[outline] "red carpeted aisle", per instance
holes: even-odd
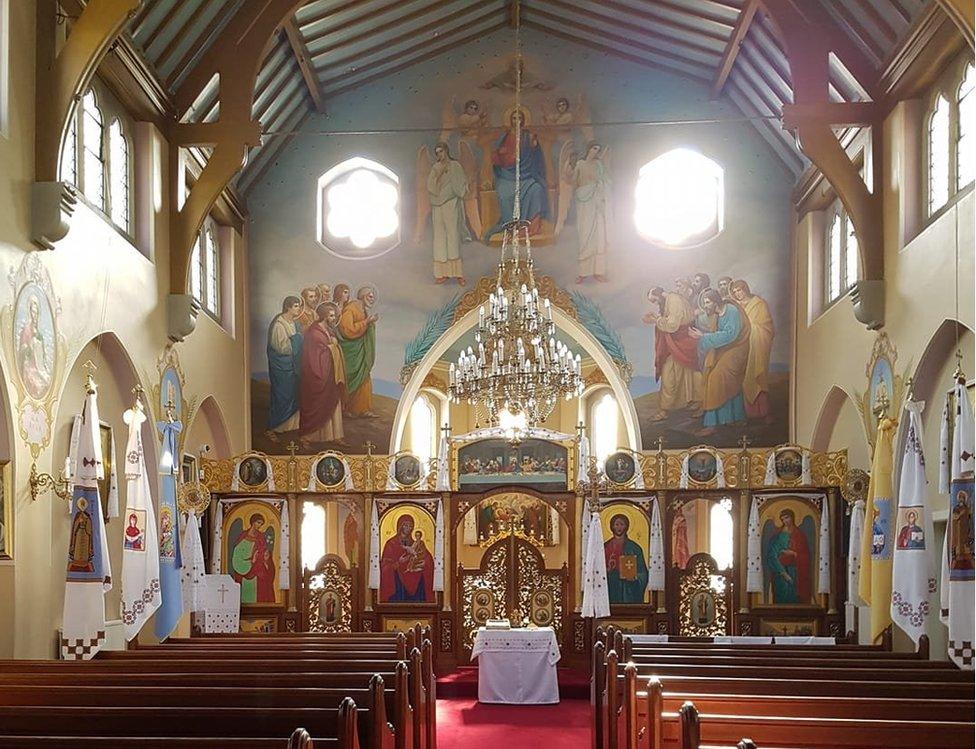
[[[538,749],[542,747],[573,749],[586,749],[590,743],[590,707],[588,699],[563,699],[558,705],[491,705],[478,703],[476,698],[442,698],[438,695],[437,740],[439,749]]]
[[[438,749],[535,749],[542,747],[586,749],[590,743],[590,727],[589,680],[586,674],[568,669],[558,669],[561,701],[558,705],[491,705],[477,703],[477,667],[465,667],[437,679],[438,725]]]

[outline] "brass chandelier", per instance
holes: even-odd
[[[512,220],[504,226],[496,288],[479,310],[479,320],[475,340],[477,350],[470,346],[459,354],[457,362],[449,367],[449,397],[452,402],[484,407],[493,423],[498,424],[501,411],[524,416],[527,427],[538,426],[550,416],[559,399],[569,400],[582,394],[583,386],[579,354],[573,355],[565,344],[557,339],[550,300],[539,295],[534,276],[529,222],[521,219],[521,154],[523,117],[515,116],[515,184]],[[522,59],[520,29],[516,26],[515,112],[521,114]]]

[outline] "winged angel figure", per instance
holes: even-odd
[[[453,97],[442,112],[442,129],[439,141],[431,148],[425,145],[418,149],[416,160],[416,202],[417,208],[415,242],[422,242],[431,215],[433,228],[434,276],[438,284],[455,278],[461,286],[465,283],[461,269],[460,243],[481,236],[482,226],[479,211],[480,190],[491,188],[490,162],[484,157],[491,144],[492,131],[488,126],[488,113],[477,99],[467,100],[462,108],[458,108],[457,98]]]
[[[595,140],[590,140],[586,145],[582,158],[567,159],[564,168],[565,181],[571,185],[575,204],[579,244],[577,284],[582,284],[585,279],[591,277],[600,282],[608,281],[606,259],[609,246],[608,230],[612,220],[609,181],[611,149]],[[564,206],[560,201],[560,210]]]

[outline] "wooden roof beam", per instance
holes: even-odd
[[[711,90],[711,98],[716,99],[720,96],[730,73],[734,66],[741,46],[744,42],[756,13],[758,9],[758,0],[747,0],[741,11],[724,52],[720,66]]]
[[[543,32],[590,48],[603,53],[643,65],[654,69],[684,76],[690,79],[698,81],[707,80],[706,74],[700,75],[684,69],[666,64],[663,60],[653,60],[610,46],[596,42],[588,38],[579,36],[527,18],[523,22],[523,26],[534,28]]]
[[[55,182],[58,177],[61,147],[68,130],[68,124],[98,65],[140,5],[139,0],[92,0],[83,6],[79,3],[69,4],[67,8],[75,10],[76,16],[64,45],[58,51],[54,46],[57,5],[52,0],[37,3],[37,21],[39,41],[36,50],[38,77],[36,88],[35,171],[37,182]]]
[[[565,18],[549,13],[537,7],[527,8],[527,14],[554,26],[560,26],[583,34],[590,33],[597,34],[602,38],[612,42],[639,50],[647,54],[661,56],[672,56],[684,64],[701,69],[705,77],[710,76],[711,65],[694,57],[690,57],[683,52],[684,48],[681,43],[675,43],[671,49],[659,42],[656,46],[636,38],[638,32],[632,29],[628,29],[628,34],[624,36],[607,31],[599,30],[569,18]],[[546,30],[551,30],[551,26],[545,25]]]
[[[321,113],[325,112],[324,97],[320,88],[309,53],[301,33],[293,16],[283,26],[285,34],[299,67],[307,89],[317,112]]]
[[[517,29],[520,24],[520,15],[521,5],[520,0],[509,0],[508,15],[508,24],[510,28]]]
[[[324,82],[323,87],[330,94],[337,95],[433,58],[507,27],[507,17],[486,28],[479,28],[472,33],[456,39],[449,39],[440,44],[431,45],[428,41],[391,58],[381,61],[371,66],[376,71],[367,75],[335,88],[329,88],[332,83],[340,84],[350,76],[342,76]],[[448,32],[443,36],[450,36],[462,29],[459,27]],[[413,53],[422,49],[427,49],[418,56],[408,57]],[[402,60],[391,67],[382,67],[398,59]],[[524,20],[522,25],[529,25]]]
[[[971,0],[937,0],[937,3],[951,20],[955,23],[966,40],[971,49],[974,48],[974,24],[976,24],[976,7]]]
[[[663,51],[673,48],[679,48],[711,57],[719,54],[717,50],[704,44],[679,37],[662,33],[654,29],[635,24],[615,13],[609,15],[591,10],[585,9],[565,0],[546,0],[546,5],[550,6],[595,22],[602,23],[627,33],[628,37],[637,37],[657,41],[664,45]],[[541,14],[545,13],[539,8],[530,8],[529,11]]]

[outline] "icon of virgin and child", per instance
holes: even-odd
[[[422,531],[415,529],[415,520],[410,514],[404,514],[396,521],[396,534],[385,542],[380,561],[380,601],[386,603],[422,603],[435,601],[433,586],[434,560],[424,540]]]

